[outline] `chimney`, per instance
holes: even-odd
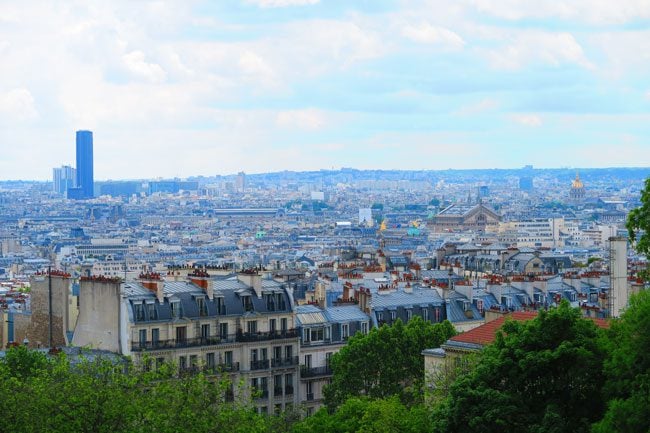
[[[164,295],[163,290],[164,286],[164,282],[162,279],[160,274],[155,272],[147,272],[140,274],[138,279],[142,286],[155,294],[157,298],[158,302],[162,304],[164,301]]]
[[[469,303],[473,302],[473,285],[471,281],[463,280],[464,281],[460,281],[456,282],[455,286],[455,291],[464,296],[471,302]]]
[[[258,271],[254,269],[247,269],[240,272],[237,276],[239,281],[253,289],[258,298],[262,298],[262,278]]]
[[[326,288],[324,283],[320,281],[318,281],[315,285],[315,299],[318,304],[320,308],[324,309],[327,308],[327,303]]]
[[[343,295],[342,299],[344,302],[348,302],[350,299],[350,293],[351,283],[346,281],[343,287]]]
[[[202,288],[210,300],[214,299],[213,298],[213,283],[211,279],[209,274],[204,270],[200,269],[195,269],[192,273],[188,274],[188,278],[190,282]]]

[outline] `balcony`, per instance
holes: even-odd
[[[236,336],[236,342],[256,342],[274,340],[281,339],[298,338],[298,331],[295,329],[289,329],[291,330],[269,332],[265,332],[247,333],[239,332]]]
[[[327,366],[319,367],[309,368],[302,366],[300,372],[300,376],[304,379],[309,378],[320,377],[324,377],[331,376],[333,373],[331,367]]]
[[[201,337],[193,338],[164,340],[141,342],[133,342],[131,350],[134,352],[168,349],[183,348],[201,346],[205,346],[223,344],[236,342],[237,340],[235,335],[230,335],[223,337],[216,336],[212,337]]]
[[[295,366],[299,364],[299,359],[298,355],[293,357],[285,358],[272,359],[271,362],[271,367],[274,368],[290,367]]]
[[[210,367],[204,367],[204,371],[209,374],[216,374],[224,372],[235,372],[239,371],[239,362],[233,362],[235,363],[220,364]]]
[[[269,369],[269,360],[267,359],[265,360],[261,360],[251,361],[250,364],[250,370],[258,370]]]

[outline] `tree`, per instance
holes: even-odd
[[[165,365],[152,371],[145,370],[117,357],[83,357],[70,359],[62,353],[55,356],[47,356],[40,352],[20,347],[8,350],[5,357],[0,359],[0,417],[3,431],[22,432],[104,432],[108,433],[131,432],[194,432],[198,433],[222,431],[237,432],[266,432],[270,430],[270,420],[254,411],[249,400],[226,401],[225,395],[231,384],[228,378],[200,374],[178,377],[174,365]]]
[[[641,193],[641,206],[630,211],[626,223],[626,227],[628,231],[630,241],[638,252],[650,257],[650,178],[645,179],[645,186]],[[645,279],[650,279],[650,271],[646,270],[642,276]]]
[[[647,414],[650,404],[650,292],[643,291],[630,298],[629,306],[620,319],[614,322],[607,335],[608,355],[605,365],[605,372],[607,379],[604,389],[604,395],[608,399],[606,412],[603,420],[594,426],[594,432],[645,432],[650,431],[650,419]]]
[[[438,346],[455,334],[453,326],[447,321],[434,325],[416,316],[405,325],[399,319],[391,326],[385,325],[373,329],[366,335],[358,333],[349,340],[347,345],[332,357],[331,366],[333,370],[332,382],[324,391],[326,405],[332,410],[339,406],[349,397],[362,395],[377,399],[398,395],[405,401],[422,398],[420,391],[424,377],[424,363],[421,353],[424,349]]]
[[[435,431],[454,432],[566,432],[577,433],[589,431],[592,423],[601,417],[605,406],[599,392],[604,381],[602,369],[605,355],[599,339],[600,332],[593,322],[582,318],[579,309],[572,309],[565,300],[557,309],[541,312],[537,318],[528,322],[506,321],[495,342],[484,349],[474,369],[458,378],[451,387],[448,399],[435,410]]]
[[[319,411],[313,416],[308,418],[294,426],[293,433],[349,433],[360,432],[369,433],[373,432],[380,433],[406,432],[411,433],[430,432],[430,413],[421,405],[408,407],[401,403],[397,396],[385,399],[373,400],[363,397],[353,397],[345,401],[335,413],[331,414],[324,408]]]

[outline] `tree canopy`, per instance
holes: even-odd
[[[528,322],[506,321],[495,342],[484,349],[479,358],[475,367],[465,374],[461,374],[451,386],[448,399],[436,411],[437,430],[441,432],[564,432],[577,433],[589,431],[592,423],[600,419],[604,406],[600,393],[604,380],[602,368],[605,354],[599,339],[599,331],[592,321],[583,319],[579,310],[570,308],[566,300],[556,309],[541,311],[538,317]]]
[[[645,186],[641,193],[640,202],[641,200],[641,206],[632,210],[628,215],[626,223],[626,227],[628,231],[630,241],[638,252],[650,257],[650,178],[645,179]],[[650,273],[646,270],[644,278],[649,279]]]
[[[373,329],[366,335],[358,333],[349,340],[347,345],[332,357],[331,364],[333,371],[332,383],[324,389],[326,405],[331,409],[338,407],[349,397],[362,395],[372,398],[384,398],[392,396],[399,396],[405,400],[412,399],[414,392],[419,392],[424,376],[424,362],[421,353],[424,349],[438,346],[456,333],[449,321],[434,325],[416,316],[405,325],[399,320],[390,326],[386,325]]]
[[[644,291],[631,297],[628,308],[623,314],[620,320],[614,322],[608,334],[608,356],[604,366],[607,379],[604,389],[604,396],[608,400],[606,413],[603,420],[595,426],[594,432],[645,432],[650,431],[650,419],[649,415],[650,407],[650,292]]]

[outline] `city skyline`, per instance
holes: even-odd
[[[642,0],[608,1],[497,1],[479,0],[414,2],[366,1],[350,6],[347,2],[308,0],[247,0],[225,4],[202,2],[153,2],[69,3],[62,7],[46,1],[0,5],[0,54],[6,60],[0,69],[0,179],[50,180],[53,167],[75,164],[74,131],[85,129],[95,132],[95,179],[139,179],[224,174],[314,170],[347,167],[362,169],[449,169],[545,167],[650,167],[650,79],[650,4]]]

